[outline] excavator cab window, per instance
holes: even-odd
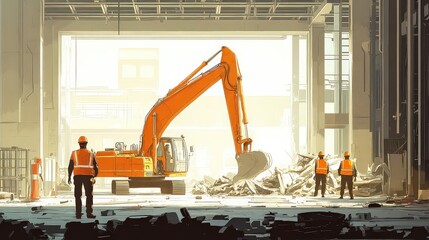
[[[171,151],[171,147],[170,143],[165,143],[164,145],[165,161],[168,163],[172,163],[173,161],[172,153]]]
[[[167,170],[166,167],[167,163],[173,161],[173,158],[171,150],[171,144],[170,139],[166,138],[164,138],[160,140],[160,141],[157,148],[157,156],[156,171],[158,175],[164,175]]]
[[[157,150],[157,165],[158,171],[157,169],[158,174],[164,174],[164,172],[187,172],[188,168],[189,158],[185,140],[182,138],[169,138],[163,137],[160,141]]]
[[[186,144],[184,138],[173,138],[171,142],[173,149],[174,162],[173,162],[169,165],[167,161],[167,169],[171,171],[178,172],[187,172],[188,169],[189,157]]]

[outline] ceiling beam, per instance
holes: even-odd
[[[151,17],[169,17],[192,18],[200,17],[203,18],[211,17],[236,18],[242,18],[247,17],[250,19],[251,17],[274,18],[272,17],[281,18],[312,18],[312,14],[308,13],[257,13],[256,11],[250,16],[244,13],[223,13],[219,14],[207,13],[189,13],[185,14],[177,13],[141,13],[137,14],[133,13],[121,13],[121,17],[128,18],[134,18],[137,16],[144,18]],[[67,13],[69,14],[61,13],[46,13],[44,17],[75,17],[96,18],[105,17],[104,13]],[[111,18],[117,17],[117,14],[113,13],[106,14]]]
[[[331,12],[334,3],[338,3],[340,1],[338,0],[324,0],[314,13],[311,22],[311,24],[320,24],[325,23],[325,16]]]
[[[134,12],[136,15],[140,13],[140,11],[139,6],[135,3],[137,3],[137,0],[132,0],[134,11]],[[139,16],[136,16],[136,19],[140,21],[141,20]]]
[[[154,6],[158,5],[172,7],[177,7],[181,3],[177,1],[163,2],[157,1],[151,2],[121,2],[121,6],[129,8],[134,6],[132,5],[138,5],[139,7],[146,6]],[[98,7],[100,3],[90,2],[82,2],[76,1],[70,2],[65,2],[45,2],[45,7],[50,8],[61,7],[71,5],[82,7],[92,7],[90,6]],[[314,2],[309,1],[305,2],[277,2],[279,7],[302,8],[313,6],[320,6],[322,2]],[[187,7],[192,7],[211,6],[215,7],[220,3],[218,2],[205,2],[182,2],[181,4]],[[235,2],[221,2],[221,6],[239,7],[243,7],[248,5],[249,1],[237,1]],[[264,7],[268,8],[274,4],[271,2],[257,2],[251,1],[253,6],[260,7]],[[117,6],[117,2],[102,2],[109,6]]]
[[[75,20],[79,20],[80,19],[76,16],[77,12],[74,6],[70,4],[69,5],[69,0],[66,0],[68,6],[71,11],[74,15],[75,16]]]

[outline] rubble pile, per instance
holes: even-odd
[[[223,176],[216,180],[207,176],[203,180],[196,183],[193,187],[192,193],[198,195],[204,194],[213,195],[241,196],[252,195],[267,195],[271,194],[299,196],[313,196],[315,188],[315,161],[318,156],[310,155],[298,155],[298,161],[287,169],[274,168],[269,175],[259,180],[254,179],[242,181],[232,185],[232,176]],[[382,171],[380,166],[371,166],[366,174],[358,173],[357,179],[354,183],[354,195],[364,197],[374,196],[382,193]],[[340,190],[340,177],[337,170],[342,159],[334,156],[325,156],[330,168],[327,178],[326,195],[338,195]]]
[[[206,176],[203,181],[196,183],[193,187],[192,193],[196,195],[200,195],[204,194],[215,195],[240,196],[247,195],[260,194],[262,195],[274,193],[278,189],[265,186],[259,181],[253,180],[248,180],[239,182],[235,184],[232,184],[232,178],[224,176],[216,180],[210,177]]]

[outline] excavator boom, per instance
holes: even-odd
[[[271,165],[271,160],[269,154],[257,151],[252,153],[251,149],[252,139],[247,136],[247,117],[245,109],[245,104],[241,82],[242,78],[235,53],[226,47],[221,47],[223,48],[209,59],[205,61],[186,78],[182,81],[174,88],[170,90],[166,96],[158,100],[146,116],[145,124],[143,130],[140,154],[153,159],[157,159],[157,153],[156,149],[158,142],[165,130],[174,118],[195,100],[218,81],[222,80],[223,87],[231,128],[236,154],[236,158],[238,165],[238,172],[233,181],[236,182],[240,180],[253,178],[266,169]],[[195,77],[194,76],[214,58],[220,51],[222,54],[221,62],[209,70]]]

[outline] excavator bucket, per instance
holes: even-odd
[[[251,152],[246,152],[239,154],[236,158],[238,166],[238,170],[237,174],[233,178],[233,183],[236,183],[241,180],[252,179],[270,167],[272,163],[271,155],[267,153],[260,151],[253,151]]]

